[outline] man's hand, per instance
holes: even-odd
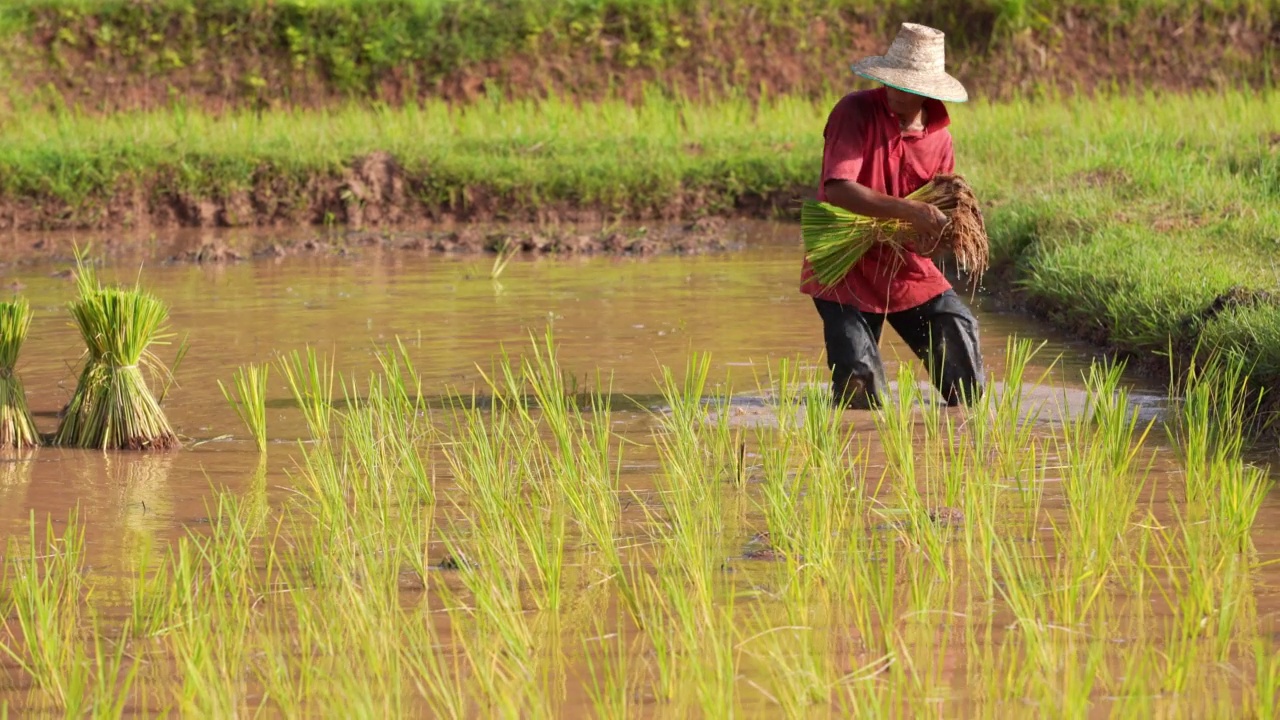
[[[912,211],[907,219],[920,236],[921,240],[929,241],[930,246],[940,236],[948,220],[944,212],[933,205],[918,201],[912,201]]]

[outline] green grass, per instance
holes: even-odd
[[[503,0],[494,3],[481,0],[219,0],[164,0],[142,3],[119,0],[13,0],[0,11],[0,36],[37,38],[28,51],[37,67],[74,86],[104,66],[139,78],[188,77],[216,67],[219,71],[198,81],[215,96],[253,98],[263,93],[280,95],[282,76],[300,75],[283,82],[285,93],[304,97],[320,89],[347,96],[371,97],[389,79],[412,95],[435,90],[442,79],[467,70],[483,73],[483,63],[524,55],[562,58],[565,64],[600,61],[617,70],[658,70],[683,63],[704,65],[717,77],[741,84],[731,67],[750,50],[734,40],[733,28],[769,27],[797,38],[800,56],[841,58],[852,37],[846,29],[865,24],[888,29],[906,18],[949,29],[953,48],[975,55],[1002,49],[1001,42],[1021,31],[1050,28],[1069,10],[1080,18],[1096,19],[1103,30],[1159,15],[1172,21],[1196,19],[1210,25],[1222,19],[1243,20],[1264,31],[1277,9],[1276,0],[1224,0],[1208,6],[1186,0],[1078,0],[1065,6],[1050,0],[972,0],[941,4],[929,0],[764,2],[691,0]],[[814,20],[823,21],[828,31],[821,36],[809,30]],[[710,57],[699,54],[710,46]]]
[[[0,193],[7,197],[29,197],[66,205],[89,218],[121,187],[140,187],[147,193],[175,193],[214,198],[254,190],[256,174],[265,167],[275,186],[273,201],[285,206],[308,206],[307,179],[338,178],[351,159],[380,150],[390,152],[404,169],[409,197],[405,203],[465,213],[481,202],[501,214],[526,215],[547,204],[581,206],[631,214],[660,211],[684,195],[707,194],[706,210],[729,210],[740,195],[789,189],[812,165],[811,158],[786,151],[811,133],[816,111],[808,102],[792,101],[758,112],[747,101],[703,108],[656,99],[641,109],[616,102],[594,108],[587,118],[571,104],[490,104],[464,109],[433,103],[421,109],[385,112],[352,108],[323,113],[246,114],[216,118],[201,113],[123,114],[93,121],[72,115],[57,120],[27,114],[11,116],[0,131]]]
[[[810,197],[817,173],[822,125],[829,104],[784,97],[757,105],[744,99],[694,105],[656,96],[639,106],[610,101],[581,108],[567,102],[485,102],[461,108],[433,102],[404,110],[346,109],[213,116],[191,111],[109,116],[18,114],[0,120],[0,197],[56,207],[90,223],[103,213],[120,187],[136,187],[159,202],[174,195],[219,199],[253,191],[261,172],[274,178],[272,201],[310,220],[314,202],[305,187],[315,177],[336,183],[351,160],[379,150],[391,153],[404,171],[406,195],[402,202],[415,212],[526,218],[546,208],[599,210],[614,216],[727,213],[759,196]],[[1280,219],[1280,162],[1274,118],[1280,111],[1280,95],[1272,91],[962,105],[952,111],[959,171],[971,181],[987,209],[994,269],[987,282],[994,289],[1016,288],[1052,321],[1127,354],[1189,353],[1197,340],[1257,362],[1250,372],[1265,382],[1280,375],[1280,305],[1273,299],[1278,277],[1272,262]],[[1257,303],[1228,306],[1210,318],[1205,310],[1236,286],[1273,295]]]

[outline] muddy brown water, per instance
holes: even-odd
[[[0,460],[0,528],[6,536],[25,533],[30,515],[60,523],[76,508],[85,527],[92,572],[116,576],[130,573],[128,550],[141,536],[168,542],[206,523],[214,487],[249,493],[260,456],[218,388],[241,363],[273,361],[279,354],[310,345],[334,355],[338,372],[361,383],[377,368],[374,351],[399,338],[406,345],[429,395],[443,400],[451,389],[484,392],[480,368],[490,369],[502,347],[517,357],[552,323],[563,367],[588,383],[599,371],[609,377],[613,395],[639,407],[616,412],[618,431],[642,441],[652,423],[642,406],[656,407],[660,364],[682,370],[692,351],[711,353],[713,385],[735,390],[734,421],[748,425],[771,422],[770,412],[757,384],[783,356],[822,369],[822,327],[809,299],[797,291],[798,253],[794,225],[750,224],[750,241],[741,252],[690,257],[517,257],[496,282],[488,277],[492,257],[371,250],[342,258],[307,255],[215,265],[169,264],[139,256],[115,258],[102,272],[104,279],[141,282],[169,303],[175,340],[187,337],[190,347],[164,405],[186,447],[163,455],[47,449]],[[0,282],[20,286],[36,315],[18,367],[41,431],[51,432],[75,382],[74,364],[83,347],[64,308],[74,291],[65,262],[40,262],[9,268]],[[1028,387],[1031,398],[1077,407],[1083,396],[1081,374],[1097,356],[1095,351],[1018,314],[997,311],[988,297],[974,297],[988,372],[1002,374],[1007,339],[1012,336],[1047,342],[1033,362],[1032,379],[1057,357],[1051,385]],[[287,492],[305,425],[277,371],[269,389],[268,496],[280,501]],[[1127,376],[1139,413],[1156,417],[1164,406],[1165,391],[1149,379]],[[630,453],[623,482],[640,491],[651,487],[652,455]],[[899,362],[918,362],[892,332],[887,331],[884,352],[892,377]],[[1280,503],[1273,492],[1257,519],[1259,530],[1280,525]],[[1262,561],[1280,555],[1280,544],[1265,532],[1254,532]],[[1265,582],[1259,586],[1259,615],[1273,613],[1277,600]],[[858,431],[875,432],[866,413],[850,413]],[[1262,579],[1280,579],[1272,565]],[[159,351],[166,360],[174,355],[170,346]]]
[[[165,402],[167,415],[186,445],[180,452],[155,455],[46,449],[0,464],[4,532],[18,532],[31,513],[62,518],[76,506],[85,521],[91,553],[110,564],[111,547],[125,531],[144,531],[171,538],[204,519],[211,487],[243,488],[257,468],[257,451],[219,389],[241,364],[271,362],[280,354],[310,345],[333,355],[338,373],[362,382],[377,366],[374,352],[399,338],[407,347],[428,393],[444,398],[451,389],[484,392],[480,369],[490,370],[503,348],[518,358],[552,324],[563,367],[589,385],[602,372],[616,396],[656,401],[658,374],[663,363],[680,372],[693,350],[711,354],[713,384],[740,390],[742,419],[767,419],[767,409],[757,401],[759,384],[780,357],[798,358],[804,366],[822,366],[822,326],[809,298],[797,292],[798,262],[794,225],[746,224],[751,240],[744,251],[691,257],[516,257],[496,281],[489,278],[491,256],[430,254],[374,249],[341,258],[313,255],[206,265],[165,262],[172,245],[152,242],[142,250],[113,257],[102,270],[103,281],[141,282],[170,305],[173,345],[157,350],[168,361],[183,337],[190,343]],[[76,381],[75,364],[83,347],[64,306],[75,294],[67,262],[45,261],[11,268],[0,280],[31,301],[35,319],[18,367],[40,430],[51,433]],[[1040,367],[1059,355],[1054,384],[1080,389],[1080,375],[1094,356],[1090,347],[1049,331],[1022,315],[994,311],[988,298],[975,297],[987,370],[1000,374],[1008,336],[1049,341],[1037,358]],[[296,441],[308,432],[278,371],[268,388],[269,486],[287,485]],[[886,332],[884,355],[891,378],[901,360],[916,361],[908,348],[891,332]],[[1164,395],[1159,387],[1135,377],[1143,397],[1157,407]],[[645,413],[621,412],[619,422],[642,433]]]

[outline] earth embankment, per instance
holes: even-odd
[[[357,98],[399,105],[431,98],[453,101],[561,96],[582,100],[621,97],[634,101],[653,91],[694,99],[785,94],[820,98],[844,87],[844,69],[854,57],[881,52],[901,21],[915,21],[939,27],[948,33],[949,68],[980,97],[998,99],[1065,90],[1185,90],[1268,83],[1273,79],[1280,42],[1280,4],[1273,0],[1228,0],[1216,3],[961,0],[819,1],[603,0],[569,3],[556,0],[217,0],[105,0],[89,4],[73,0],[19,0],[0,12],[9,88],[39,104],[99,111],[182,106],[208,109],[322,106]]]

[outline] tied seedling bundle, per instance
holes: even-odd
[[[10,302],[0,302],[0,447],[22,449],[36,446],[39,442],[39,437],[27,405],[23,386],[15,371],[19,351],[27,336],[31,320],[31,311],[28,303],[21,298]]]
[[[139,287],[102,287],[82,259],[78,259],[77,281],[80,297],[68,305],[74,322],[87,346],[85,361],[76,389],[56,434],[58,445],[85,448],[141,450],[176,448],[178,440],[143,375],[144,368],[156,376],[168,372],[149,348],[152,344],[164,342],[168,310],[162,301]]]
[[[928,203],[940,209],[949,220],[931,248],[921,239],[909,223],[861,216],[827,203],[806,201],[802,207],[801,224],[806,255],[820,284],[828,288],[839,282],[862,256],[877,242],[884,243],[900,253],[912,245],[917,252],[935,259],[952,254],[962,269],[974,278],[980,277],[988,267],[989,246],[983,217],[977,200],[969,184],[960,175],[940,174],[906,198]]]

